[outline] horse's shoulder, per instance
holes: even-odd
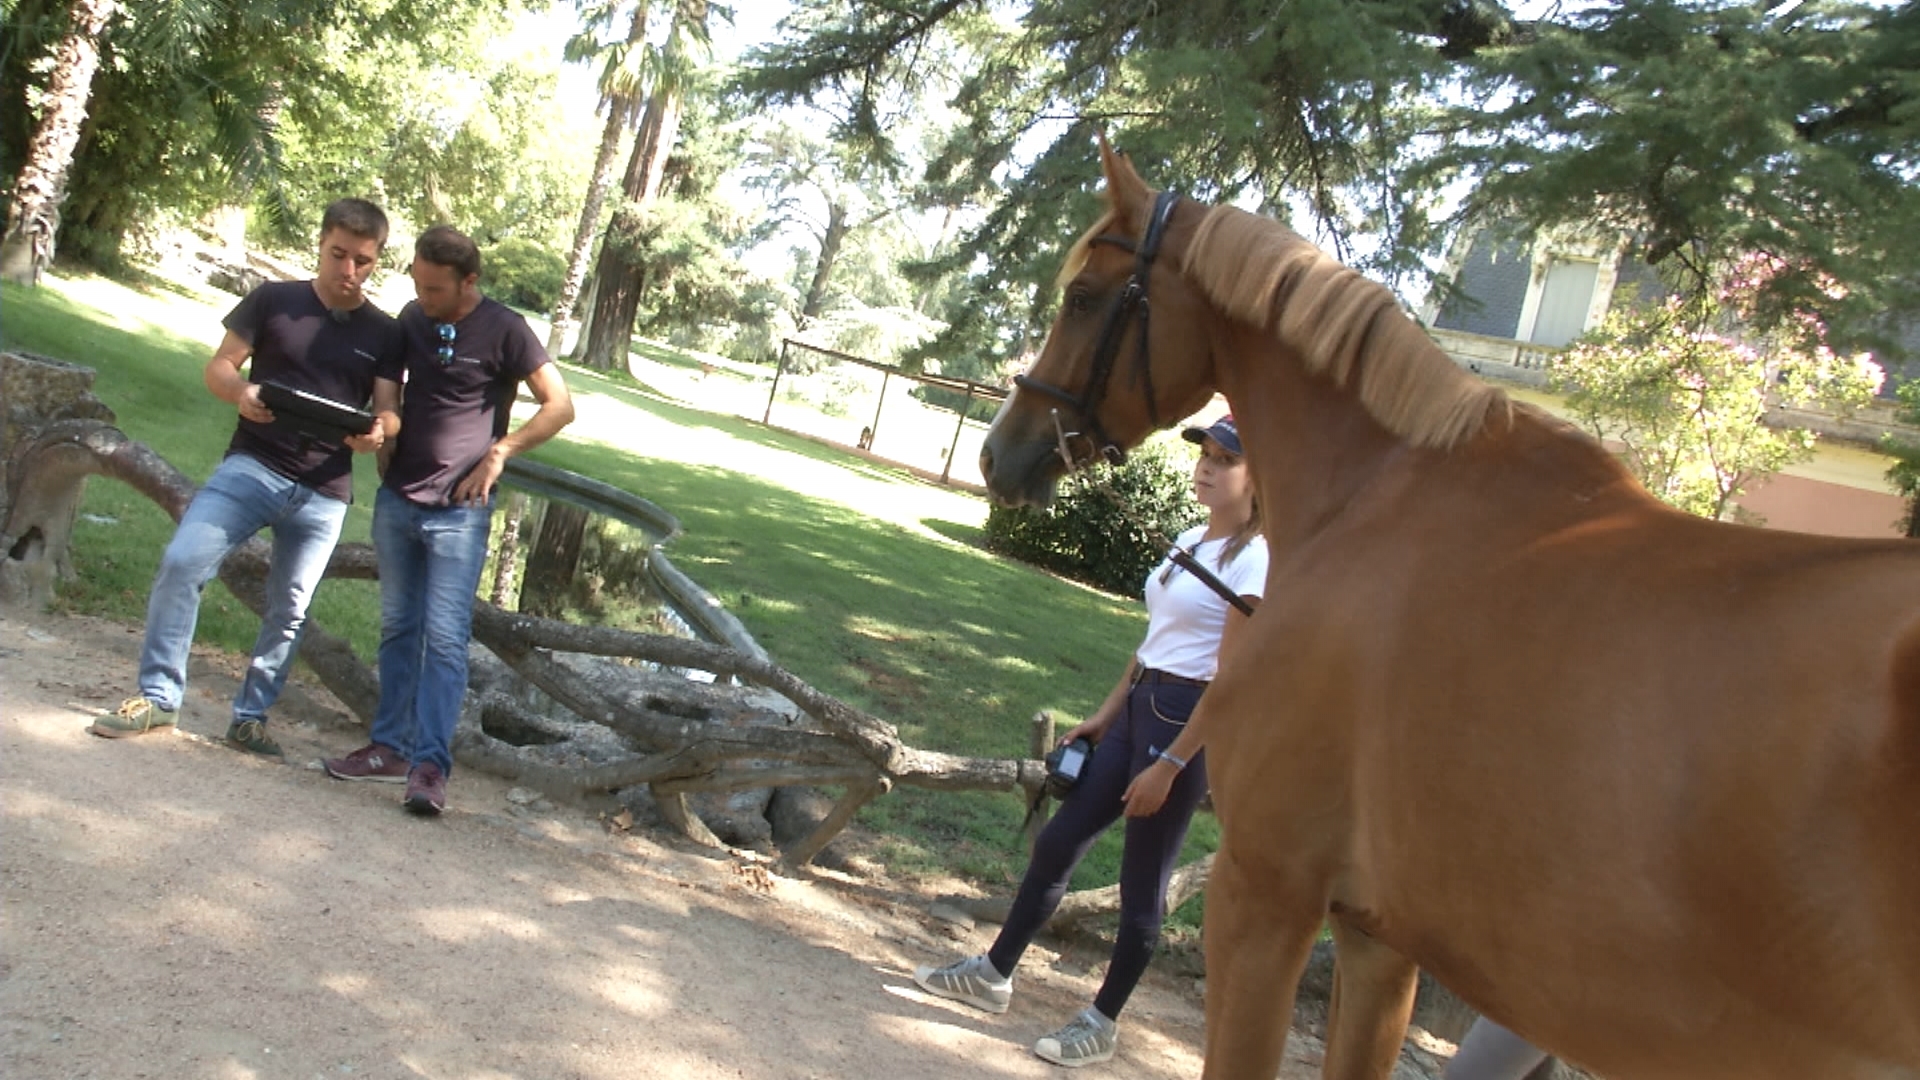
[[[1916,777],[1920,777],[1920,610],[1916,610],[1914,617],[1894,647],[1891,673],[1896,719]]]

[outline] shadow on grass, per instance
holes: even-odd
[[[234,423],[232,407],[212,397],[201,384],[200,371],[212,353],[207,344],[126,309],[103,312],[61,291],[45,286],[31,290],[8,286],[0,300],[7,309],[0,344],[41,354],[96,370],[94,393],[116,412],[118,426],[191,474],[209,468],[218,459]],[[219,311],[203,305],[209,335],[218,331]],[[208,430],[217,431],[217,447],[209,442]],[[172,302],[172,296],[159,295],[155,302]]]
[[[605,371],[581,365],[571,361],[562,361],[568,379],[588,379],[594,382],[593,391],[612,394],[616,391],[634,392],[655,401],[670,402],[674,399],[629,373]],[[576,384],[572,388],[577,390],[582,388]]]
[[[870,479],[941,487],[906,468],[889,466],[816,441],[784,432],[748,420],[702,410],[628,377],[568,366],[568,375],[583,374],[595,380],[593,391],[654,414],[680,427],[711,431],[762,447],[828,464]]]
[[[754,364],[717,356],[710,362],[702,354],[686,352],[668,345],[636,338],[630,342],[630,353],[649,361],[686,370],[697,370],[708,375],[722,375],[737,379],[758,381],[772,379],[776,369],[772,364]]]
[[[957,543],[970,547],[984,549],[984,529],[978,526],[935,519],[921,519],[921,524],[933,532]]]
[[[933,749],[999,755],[1024,752],[1026,720],[1035,708],[1058,701],[1063,692],[1091,707],[1105,691],[1105,685],[1061,686],[1057,674],[1086,667],[1087,657],[1110,656],[1117,672],[1140,626],[1130,605],[962,546],[919,535],[840,503],[796,493],[766,478],[718,467],[636,458],[609,448],[570,443],[542,458],[615,484],[675,510],[687,532],[672,548],[673,558],[741,619],[769,652],[825,689],[897,723],[907,740]],[[772,433],[751,431],[779,449],[804,452],[813,444]],[[979,672],[968,685],[953,686],[948,668]]]

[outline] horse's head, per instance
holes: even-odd
[[[980,469],[994,498],[1010,505],[1049,503],[1058,478],[1071,468],[1102,458],[1115,461],[1157,428],[1174,423],[1204,405],[1213,387],[1209,341],[1196,327],[1203,301],[1165,255],[1169,240],[1192,228],[1196,207],[1149,189],[1124,157],[1099,140],[1108,210],[1068,255],[1059,312],[1040,355],[1002,407],[983,443]]]

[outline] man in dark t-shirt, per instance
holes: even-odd
[[[191,501],[162,559],[149,600],[137,695],[126,699],[114,714],[98,718],[89,730],[104,737],[121,738],[174,728],[184,701],[186,668],[202,590],[230,552],[265,528],[272,528],[273,542],[266,610],[246,675],[234,702],[228,744],[250,752],[278,757],[282,751],[266,731],[267,710],[283,691],[312,596],[332,553],[351,498],[352,454],[377,452],[400,421],[390,413],[377,419],[369,432],[335,441],[294,430],[261,401],[260,384],[270,381],[344,404],[364,408],[380,379],[396,380],[401,372],[402,344],[397,322],[365,299],[361,289],[374,268],[387,236],[387,220],[379,207],[358,198],[331,203],[322,218],[317,275],[309,281],[267,283],[250,292],[225,318],[226,334],[202,375],[210,392],[235,406],[240,417],[225,458]]]
[[[420,236],[411,272],[418,297],[399,314],[407,361],[404,389],[382,379],[374,389],[377,410],[400,401],[400,426],[392,441],[375,507],[373,535],[380,566],[382,633],[378,662],[381,694],[368,746],[323,764],[336,779],[405,782],[404,806],[415,813],[436,814],[444,809],[453,735],[465,692],[472,607],[486,555],[494,488],[509,457],[538,446],[571,422],[574,410],[564,381],[522,316],[479,292],[480,254],[471,240],[448,226],[435,226]],[[509,412],[523,381],[538,404],[535,414],[509,434]]]

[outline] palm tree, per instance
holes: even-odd
[[[636,238],[643,235],[652,204],[661,190],[666,163],[676,141],[684,91],[690,74],[710,49],[707,22],[711,6],[707,0],[676,0],[674,15],[623,179],[624,204],[616,211],[596,264],[594,300],[579,358],[589,366],[606,370],[623,370],[639,302],[646,285],[645,272],[632,249]]]
[[[224,196],[266,182],[264,209],[272,219],[289,214],[281,180],[281,150],[275,127],[290,86],[309,86],[328,75],[332,61],[315,47],[323,30],[337,23],[344,7],[335,0],[257,0],[243,5],[217,0],[50,0],[41,7],[62,25],[41,90],[44,111],[28,143],[11,143],[21,163],[0,248],[0,276],[29,283],[52,261],[56,240],[69,256],[111,261],[129,224],[154,202],[180,207],[212,191]],[[19,68],[10,66],[2,108],[24,101],[37,77],[15,80]]]
[[[55,47],[43,112],[32,137],[9,203],[5,235],[0,240],[0,279],[31,285],[52,261],[74,151],[88,113],[93,77],[99,65],[101,35],[118,8],[117,0],[73,0],[68,30]]]
[[[658,65],[645,41],[652,0],[635,0],[624,40],[602,45],[598,32],[615,21],[622,0],[596,0],[582,8],[583,29],[566,43],[564,57],[572,63],[599,58],[603,61],[598,84],[607,118],[569,257],[566,274],[551,316],[547,352],[559,357],[574,323],[573,312],[585,278],[592,245],[611,180],[614,162],[622,136],[641,116],[646,74]]]

